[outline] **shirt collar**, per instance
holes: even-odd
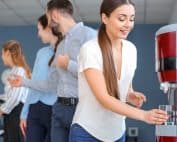
[[[54,51],[54,48],[50,45],[48,46],[49,50]]]

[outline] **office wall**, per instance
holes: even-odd
[[[146,96],[147,97],[147,101],[143,106],[144,110],[145,109],[157,108],[159,104],[163,104],[167,103],[166,100],[167,96],[159,89],[159,84],[155,70],[155,32],[163,25],[136,25],[129,37],[129,41],[130,40],[136,45],[138,53],[137,69],[133,83],[133,86],[135,90],[143,92]],[[142,122],[137,121],[133,121],[129,119],[127,121],[127,126],[130,127],[138,127],[139,129],[139,142],[155,142],[155,130],[153,125],[148,125]]]
[[[160,91],[159,86],[159,85],[155,71],[155,59],[154,61],[155,55],[154,51],[155,47],[154,38],[155,32],[163,25],[136,25],[134,29],[128,38],[130,40],[136,45],[138,53],[138,59],[137,68],[135,76],[133,83],[133,86],[135,90],[143,92],[146,96],[147,97],[147,101],[143,106],[144,109],[150,109],[158,106],[158,104],[162,104],[166,103],[166,96]],[[37,31],[35,26],[21,26],[17,27],[0,27],[0,45],[6,41],[6,40],[13,39],[19,40],[22,44],[27,61],[30,65],[32,68],[35,59],[37,50],[41,47],[43,46],[37,36]],[[145,123],[133,120],[127,119],[127,127],[138,127],[139,129],[139,142],[153,142],[155,141],[154,130],[154,126],[145,124]],[[0,60],[0,75],[4,69],[5,69],[2,63],[2,60]],[[97,29],[98,25],[99,24],[88,24]],[[3,92],[3,87],[1,83],[0,86],[0,93]]]
[[[170,15],[169,22],[171,24],[177,23],[177,2],[176,0],[173,6],[173,8]]]

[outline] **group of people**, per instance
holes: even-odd
[[[73,8],[72,3],[68,0],[50,0],[47,5],[47,12],[39,18],[37,26],[38,30],[38,35],[43,42],[50,45],[42,48],[38,51],[32,73],[25,60],[20,43],[14,40],[7,41],[3,46],[2,51],[2,59],[4,64],[11,67],[11,75],[8,79],[11,86],[7,92],[5,101],[0,107],[0,115],[4,115],[5,136],[4,142],[24,142],[24,137],[27,142],[125,142],[125,118],[128,117],[134,119],[143,121],[150,124],[161,124],[168,119],[166,112],[158,109],[154,109],[146,111],[140,108],[146,99],[145,95],[139,92],[133,90],[132,80],[137,66],[137,54],[135,45],[126,39],[134,25],[135,15],[135,8],[131,0],[103,0],[100,9],[101,24],[97,33],[94,29],[84,25],[82,22],[77,23],[73,16]]]

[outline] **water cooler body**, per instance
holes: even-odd
[[[161,87],[162,90],[167,94],[168,104],[163,105],[165,104],[159,106],[159,110],[160,109],[167,111],[169,118],[163,125],[156,125],[156,142],[177,142],[177,117],[176,119],[177,113],[177,24],[171,24],[173,25],[168,25],[161,28],[157,31],[156,36],[156,48],[155,46],[156,54],[155,52],[156,58],[156,70]]]

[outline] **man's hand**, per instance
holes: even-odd
[[[70,60],[68,55],[58,55],[57,58],[57,65],[61,68],[66,70],[68,66],[69,62],[69,60]]]

